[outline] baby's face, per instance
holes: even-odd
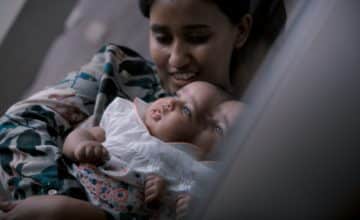
[[[230,97],[218,88],[208,83],[202,82],[194,82],[177,91],[176,96],[159,99],[151,104],[146,111],[145,116],[145,124],[152,135],[166,142],[186,142],[191,143],[199,147],[200,153],[205,155],[224,133],[228,129],[229,125],[235,118],[241,107],[240,102],[234,101],[228,101]]]

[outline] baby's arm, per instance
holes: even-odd
[[[104,162],[109,156],[107,150],[103,147],[102,143],[105,139],[105,134],[104,130],[100,127],[94,127],[90,128],[78,128],[72,131],[67,137],[64,144],[63,149],[63,153],[70,159],[77,162],[85,163],[100,164]]]

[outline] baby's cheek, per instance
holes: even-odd
[[[197,145],[200,149],[200,150],[206,153],[210,151],[219,139],[219,138],[217,135],[210,131],[206,129],[203,130],[203,131],[199,133],[197,138],[196,139],[196,143],[193,144]]]

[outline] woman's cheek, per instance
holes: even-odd
[[[152,59],[155,64],[157,69],[157,73],[162,83],[166,90],[170,90],[168,83],[169,83],[168,80],[169,77],[167,71],[167,63],[168,61],[165,48],[163,48],[156,43],[153,43],[151,47],[151,55]]]
[[[167,61],[167,48],[164,46],[158,43],[155,39],[151,39],[150,42],[150,53],[153,61],[157,67],[157,68],[162,70],[166,69]]]

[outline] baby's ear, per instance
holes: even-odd
[[[237,34],[234,47],[235,49],[239,49],[243,47],[247,40],[250,34],[251,29],[253,21],[253,19],[251,15],[249,14],[247,14],[243,16],[240,22],[237,26],[238,31]]]

